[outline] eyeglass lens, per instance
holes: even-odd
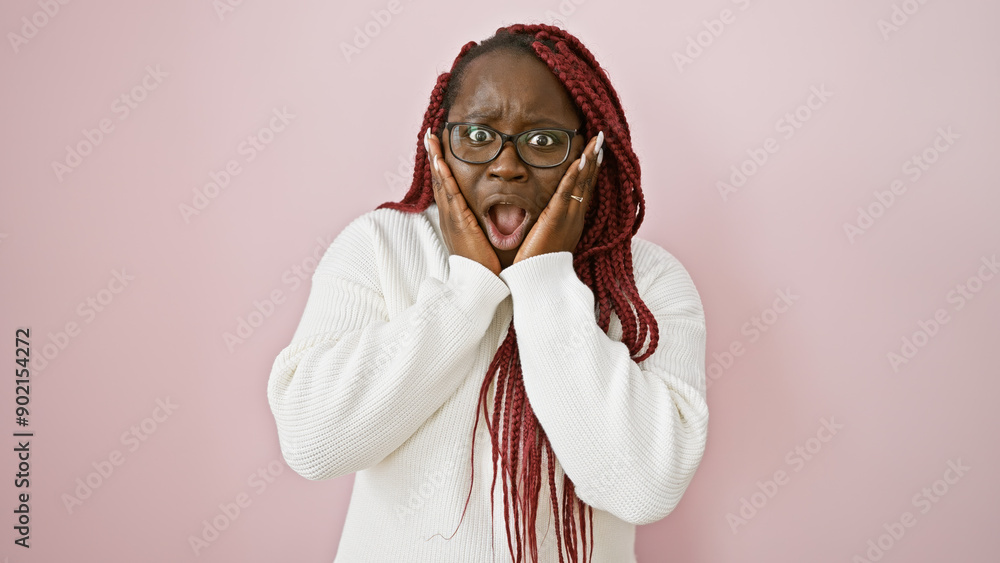
[[[560,165],[568,157],[571,136],[563,130],[537,129],[526,132],[519,137],[517,143],[517,150],[522,159],[530,165],[546,167]],[[502,139],[496,131],[484,126],[459,124],[452,127],[452,146],[456,157],[471,163],[481,163],[489,161],[497,155],[501,148]]]

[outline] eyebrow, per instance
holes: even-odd
[[[479,122],[476,120],[490,121],[494,121],[500,117],[500,112],[495,110],[474,110],[466,115],[462,121],[471,122]],[[549,117],[540,117],[530,116],[534,119],[529,119],[528,123],[532,124],[529,129],[541,127],[551,127],[567,129],[574,129]]]

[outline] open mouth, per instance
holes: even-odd
[[[490,207],[486,215],[486,220],[488,227],[488,237],[495,248],[502,250],[511,250],[518,247],[524,238],[524,230],[528,217],[526,210],[517,206],[506,204],[497,204]]]

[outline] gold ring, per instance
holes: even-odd
[[[570,196],[570,197],[582,203],[583,202],[583,198],[579,196],[571,195]]]

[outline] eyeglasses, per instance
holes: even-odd
[[[483,164],[493,161],[500,153],[507,141],[513,141],[517,153],[526,164],[538,168],[549,168],[558,166],[565,162],[569,155],[572,139],[581,129],[572,130],[555,128],[534,129],[513,135],[505,134],[485,125],[465,122],[446,122],[443,127],[450,132],[450,145],[452,154],[461,161],[472,164]]]

